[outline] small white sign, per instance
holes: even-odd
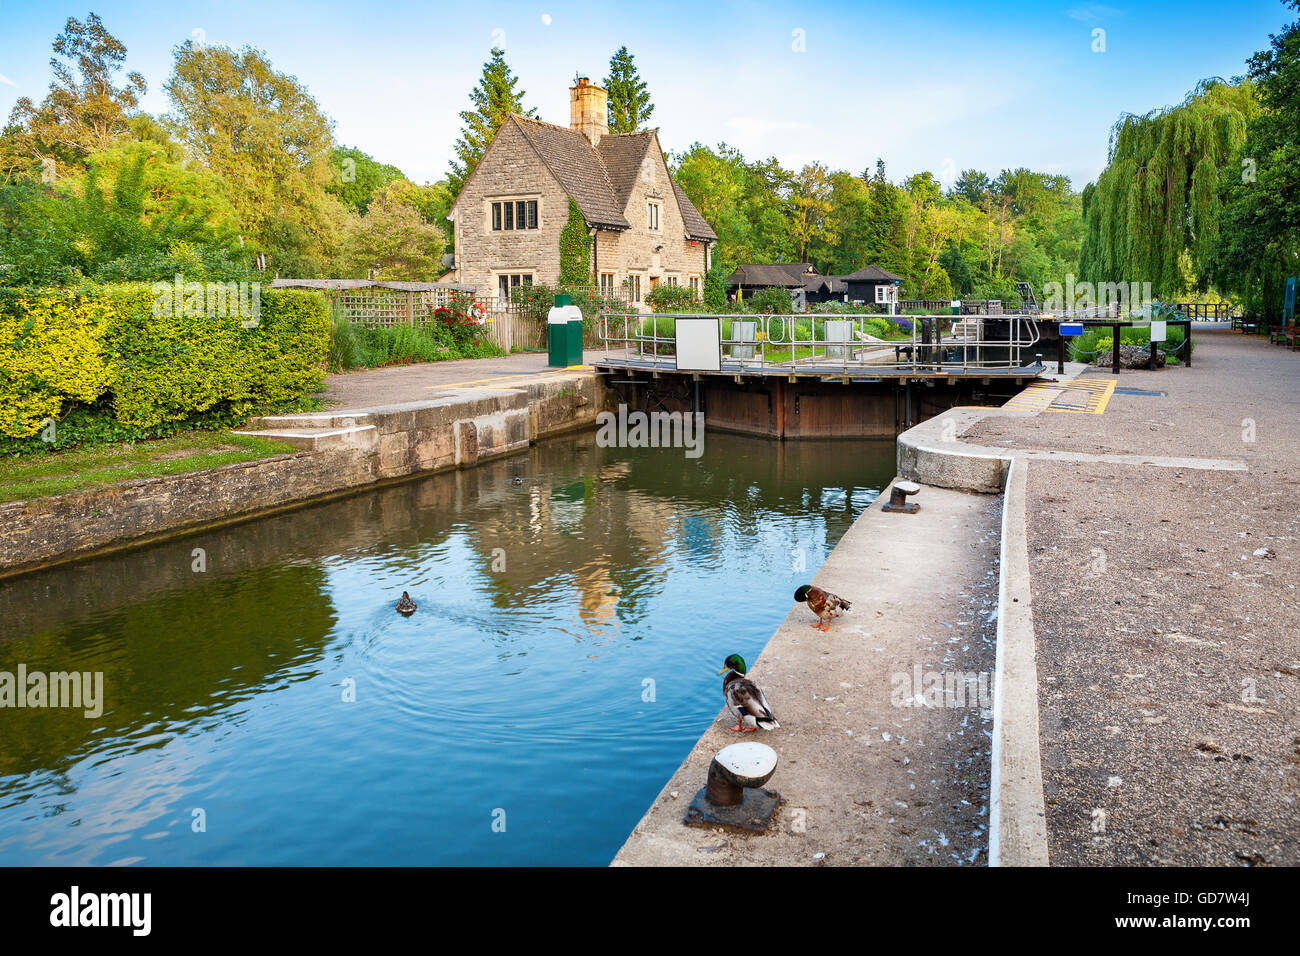
[[[676,318],[675,325],[676,369],[683,371],[720,371],[721,358],[719,320],[715,318]]]
[[[1150,325],[1150,340],[1153,342],[1162,342],[1167,340],[1166,321],[1162,320],[1153,320]]]

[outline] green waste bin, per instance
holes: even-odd
[[[553,307],[548,311],[548,365],[558,367],[564,367],[583,364],[583,342],[582,315],[579,308],[571,304],[571,296],[567,294],[556,294]]]

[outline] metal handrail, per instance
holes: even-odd
[[[862,339],[873,316],[826,313],[784,314],[602,313],[599,330],[607,360],[612,360],[611,347],[644,367],[675,369],[676,355],[666,355],[664,346],[675,346],[675,337],[659,327],[661,320],[698,319],[730,320],[731,334],[724,337],[719,327],[719,368],[734,373],[766,369],[834,374],[869,374],[872,370],[967,373],[971,370],[1024,368],[1022,353],[1040,342],[1039,328],[1033,317],[1016,313],[990,317],[949,315],[895,316],[912,325],[910,338],[872,341]],[[991,339],[982,335],[985,321],[1007,321],[1011,323],[1009,338]],[[828,338],[826,322],[848,322],[848,337]],[[754,340],[737,336],[735,322],[752,322],[758,325]],[[952,328],[977,322],[974,336],[953,337]],[[896,359],[891,362],[869,361],[869,355],[893,348]],[[985,348],[1009,349],[1010,359],[984,358]],[[921,332],[927,324],[935,332],[932,340]],[[753,349],[749,356],[736,355],[738,349]],[[807,322],[808,336],[800,336],[800,326]],[[946,340],[941,326],[952,323]]]

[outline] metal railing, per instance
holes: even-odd
[[[873,371],[970,374],[983,370],[1011,370],[1029,367],[1024,360],[1040,358],[1030,350],[1040,342],[1039,326],[1032,315],[1012,314],[991,317],[940,315],[894,317],[894,321],[911,332],[907,338],[884,340],[875,335],[881,315],[615,314],[602,314],[598,333],[608,364],[653,369],[677,370],[675,326],[678,319],[712,319],[718,323],[719,371],[738,374],[777,371],[810,374],[869,376]],[[1007,332],[994,338],[984,334],[992,324]]]

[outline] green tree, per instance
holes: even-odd
[[[402,177],[401,171],[394,166],[379,163],[360,149],[349,147],[335,147],[330,151],[329,158],[331,176],[325,188],[331,194],[360,214],[364,214],[374,194],[394,180]]]
[[[1300,22],[1293,22],[1271,40],[1270,49],[1255,54],[1248,63],[1262,111],[1250,122],[1245,142],[1222,171],[1221,197],[1224,204],[1218,231],[1199,265],[1203,278],[1221,292],[1237,297],[1249,310],[1265,312],[1274,322],[1280,318],[1286,277],[1300,272]],[[1288,5],[1300,10],[1300,4],[1294,0]]]
[[[953,287],[947,272],[941,265],[936,265],[926,279],[921,291],[921,297],[925,299],[944,300],[951,300],[953,296]]]
[[[831,215],[833,210],[833,186],[829,171],[823,164],[816,163],[802,168],[795,181],[791,193],[790,233],[795,245],[798,262],[809,262],[809,253],[815,242],[831,243],[836,239]]]
[[[403,188],[404,181],[395,181],[374,194],[364,215],[351,221],[339,254],[337,269],[349,277],[412,281],[433,281],[444,271],[440,262],[446,240],[441,230],[428,222],[417,207],[406,200],[412,193]]]
[[[967,169],[960,174],[955,183],[950,195],[963,197],[971,204],[977,206],[981,204],[986,193],[991,189],[992,183],[988,175],[981,171],[973,169]]]
[[[868,264],[875,265],[901,276],[907,277],[911,266],[907,243],[909,208],[905,195],[897,186],[888,181],[883,160],[877,160],[876,169],[871,181],[871,202],[868,210],[866,259]]]
[[[45,99],[37,106],[29,97],[19,98],[10,114],[5,155],[6,174],[12,175],[22,163],[38,163],[47,155],[81,167],[90,154],[107,148],[129,133],[129,121],[146,89],[145,81],[137,71],[127,74],[123,86],[116,86],[116,74],[123,68],[127,47],[109,33],[98,16],[91,12],[84,23],[69,17],[63,32],[55,39],[50,64],[54,76]]]
[[[1183,290],[1189,278],[1182,266],[1186,252],[1194,264],[1204,263],[1214,244],[1220,217],[1220,178],[1238,154],[1246,136],[1247,125],[1257,108],[1251,82],[1202,81],[1180,105],[1139,115],[1122,115],[1112,130],[1108,164],[1095,183],[1084,188],[1082,207],[1086,230],[1080,247],[1080,278],[1096,282],[1151,282],[1156,296],[1173,297]]]
[[[587,224],[576,202],[570,198],[568,219],[560,234],[559,245],[560,266],[559,273],[559,283],[564,284],[586,284],[591,282],[591,247]]]
[[[188,41],[175,49],[174,71],[165,86],[174,108],[164,121],[191,155],[225,182],[243,225],[267,254],[268,267],[285,275],[308,268],[310,275],[335,248],[344,222],[342,206],[324,190],[331,179],[332,123],[297,78],[275,71],[264,52],[249,47],[237,52],[226,47],[204,46]]]
[[[463,125],[461,137],[455,144],[456,159],[452,163],[448,179],[453,194],[458,194],[478,163],[494,136],[511,113],[532,117],[536,110],[522,106],[526,92],[515,88],[518,81],[506,63],[503,49],[492,48],[490,60],[484,64],[481,78],[470,94],[472,109],[459,113]]]
[[[604,85],[608,93],[608,125],[611,133],[625,133],[637,131],[645,127],[654,110],[646,85],[639,75],[627,46],[622,46],[611,58],[609,66],[609,76],[605,78]]]

